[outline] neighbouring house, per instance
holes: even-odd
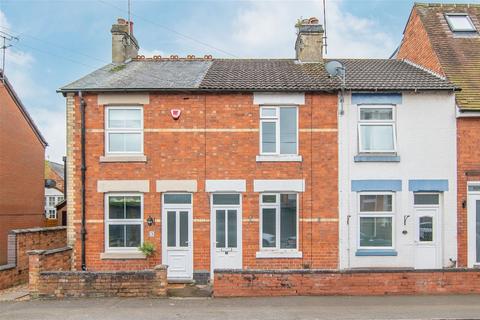
[[[377,69],[384,69],[385,65],[398,65],[390,69],[396,76],[377,80],[380,87],[389,85],[398,89],[380,92],[350,91],[346,94],[344,112],[339,118],[340,235],[340,260],[342,269],[369,268],[397,268],[438,269],[455,266],[456,256],[456,135],[454,86],[439,76],[430,73],[428,78],[423,78],[427,72],[405,60],[377,61]],[[363,68],[364,76],[373,72],[367,68]],[[347,76],[351,67],[347,61],[346,66]]]
[[[10,230],[44,226],[45,222],[44,214],[44,162],[46,142],[3,72],[0,69],[0,197],[0,265],[7,263],[7,235]]]
[[[480,265],[480,147],[480,70],[480,4],[414,4],[404,32],[403,39],[396,55],[397,59],[405,59],[441,76],[445,77],[462,89],[456,95],[457,157],[457,226],[452,224],[449,228],[456,228],[457,233],[458,267],[474,267]],[[455,150],[449,141],[444,147],[444,153],[440,156],[445,159]],[[456,241],[453,237],[443,241]],[[450,214],[455,215],[453,208]]]
[[[56,206],[60,203],[64,201],[64,165],[57,163],[51,161],[45,160],[45,210],[46,222],[47,226],[52,226],[63,225],[63,216],[60,214],[58,214]]]
[[[449,122],[446,118],[448,105],[453,103],[453,86],[442,78],[407,62],[392,60],[347,59],[340,61],[347,67],[345,114],[339,118],[343,126],[339,133],[338,118],[341,81],[328,75],[322,53],[323,28],[314,17],[297,24],[296,59],[215,59],[208,55],[203,58],[152,57],[137,56],[138,44],[128,21],[120,19],[112,27],[112,63],[60,89],[67,99],[67,172],[68,242],[74,247],[73,269],[106,270],[144,269],[160,263],[168,265],[168,280],[208,280],[216,269],[339,269],[339,220],[339,177],[351,179],[378,179],[370,168],[364,175],[346,175],[337,158],[351,152],[342,145],[349,136],[343,130],[357,131],[353,97],[364,97],[370,106],[382,101],[387,110],[372,108],[364,120],[376,120],[377,116],[391,127],[391,114],[398,114],[402,129],[398,132],[401,163],[411,163],[411,152],[403,151],[416,133],[431,138],[431,134],[419,128],[409,133],[403,128],[406,116],[418,116],[425,112],[436,113],[449,134],[453,115]],[[422,176],[399,174],[398,167],[391,167],[391,179],[434,179],[431,175]],[[455,189],[449,157],[440,179],[447,179],[449,190]],[[144,243],[153,243],[156,252],[147,258],[138,248]],[[382,167],[383,171],[389,170],[384,163],[363,163],[368,167]],[[373,135],[366,139],[374,148],[377,140]],[[390,213],[400,222],[403,212]],[[431,106],[440,102],[441,113]],[[379,224],[368,221],[369,229]],[[424,144],[414,144],[415,148],[422,148]]]

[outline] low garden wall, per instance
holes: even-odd
[[[54,298],[77,297],[165,297],[167,293],[167,268],[161,265],[154,268],[154,270],[130,271],[110,271],[95,272],[73,271],[63,271],[70,262],[70,253],[69,248],[45,251],[33,251],[29,253],[30,271],[29,290],[32,298]]]
[[[213,296],[220,297],[259,296],[332,295],[403,295],[426,294],[480,294],[480,269],[445,269],[443,270],[353,270],[345,271],[313,270],[215,270],[214,277]]]
[[[31,250],[46,250],[65,247],[67,243],[66,232],[66,227],[54,227],[50,228],[37,228],[13,230],[9,232],[8,239],[8,264],[0,266],[0,290],[19,284],[28,282],[29,273],[28,271],[29,265],[29,258],[27,252]]]

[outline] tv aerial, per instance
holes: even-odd
[[[345,66],[341,62],[336,60],[331,60],[333,61],[330,61],[325,64],[325,68],[330,77],[334,77],[337,78],[341,81],[341,85],[340,104],[339,114],[342,115],[344,114],[344,96],[346,84],[346,70]]]

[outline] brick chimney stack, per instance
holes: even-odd
[[[323,62],[323,40],[324,30],[318,19],[314,17],[307,19],[303,19],[296,24],[297,32],[297,37],[295,45],[296,59],[302,62]]]
[[[125,62],[129,59],[136,57],[138,54],[139,47],[138,43],[136,39],[133,35],[133,22],[129,22],[122,18],[118,18],[117,23],[112,25],[111,34],[112,32],[112,62],[116,64],[120,64]]]

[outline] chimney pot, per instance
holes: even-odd
[[[308,19],[303,19],[296,25],[297,29],[297,37],[295,45],[296,59],[302,62],[323,62],[323,39],[324,31],[323,27],[320,23],[319,25],[319,21],[316,17],[312,17]]]

